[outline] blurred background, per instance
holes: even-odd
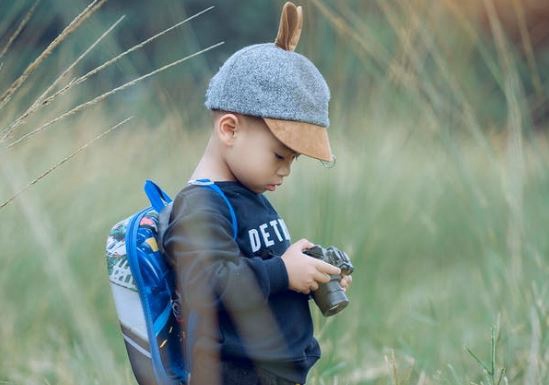
[[[545,0],[337,0],[304,0],[304,29],[297,51],[311,59],[324,75],[332,91],[330,135],[338,165],[328,170],[314,160],[299,158],[284,188],[268,197],[286,220],[294,240],[305,237],[316,243],[337,246],[347,251],[356,266],[349,308],[334,318],[324,318],[313,308],[316,330],[324,355],[309,376],[309,384],[512,384],[539,385],[549,383],[549,141],[549,3]],[[185,185],[207,141],[212,121],[203,104],[207,82],[231,53],[247,45],[275,40],[282,0],[180,0],[138,1],[0,1],[0,309],[0,384],[134,384],[110,292],[104,254],[106,237],[114,224],[147,204],[141,188],[145,179],[153,179],[173,197]],[[213,9],[137,47],[140,43],[213,5]],[[151,72],[221,42],[225,43],[159,72]]]

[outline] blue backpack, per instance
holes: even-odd
[[[161,242],[160,221],[167,223],[171,209],[171,198],[152,181],[147,180],[144,188],[151,205],[116,224],[112,229],[107,240],[106,255],[109,279],[125,345],[133,372],[139,385],[174,385],[187,384],[190,377],[190,358],[185,355],[186,325],[181,316],[179,294],[175,289],[175,275],[158,246]],[[234,238],[236,238],[237,223],[233,208],[219,187],[207,179],[202,179],[189,182],[192,184],[210,188],[222,197],[229,208],[232,220]]]

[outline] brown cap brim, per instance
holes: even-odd
[[[333,157],[326,128],[321,126],[302,122],[267,118],[263,118],[265,122],[275,137],[292,150],[296,152],[310,157],[329,162],[333,161]]]

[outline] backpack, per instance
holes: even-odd
[[[179,294],[175,289],[175,274],[166,261],[161,249],[161,231],[168,222],[171,209],[171,198],[152,181],[146,180],[144,189],[151,205],[114,225],[108,237],[106,247],[106,258],[110,285],[125,345],[133,372],[139,385],[174,385],[187,384],[190,377],[190,359],[185,352],[186,340],[186,325],[181,316]],[[233,208],[221,189],[208,179],[199,179],[188,183],[211,189],[221,196],[227,205],[231,216],[233,229],[233,238],[236,239],[237,223]]]

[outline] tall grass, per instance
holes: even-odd
[[[549,307],[547,219],[549,215],[549,142],[543,134],[532,135],[525,95],[525,81],[522,58],[508,41],[490,0],[481,2],[489,17],[489,35],[479,29],[472,18],[450,0],[440,2],[350,1],[337,8],[324,0],[311,0],[305,8],[310,30],[303,33],[302,49],[324,72],[333,91],[331,137],[338,164],[329,170],[314,161],[300,157],[283,189],[269,196],[289,226],[293,239],[304,237],[321,244],[342,247],[352,256],[356,268],[350,293],[351,305],[335,318],[324,318],[314,309],[316,331],[324,353],[308,379],[311,384],[365,384],[438,385],[493,384],[504,367],[501,383],[532,385],[549,383]],[[103,254],[105,239],[112,224],[147,204],[141,189],[144,179],[152,178],[173,195],[184,186],[210,133],[207,113],[192,125],[186,124],[185,109],[200,109],[202,92],[190,92],[185,105],[161,94],[162,105],[133,103],[122,91],[106,103],[93,105],[8,150],[5,142],[0,143],[0,202],[17,197],[1,209],[0,302],[3,311],[0,326],[0,382],[19,384],[134,384],[109,291]],[[22,136],[98,95],[92,84],[74,90],[34,114],[14,131]],[[34,97],[20,97],[16,92],[4,107],[0,128],[10,127],[47,88],[32,78],[19,89]],[[130,125],[102,137],[84,152],[79,149],[128,116],[134,116]],[[44,63],[36,71],[52,83],[59,74]],[[162,116],[152,129],[143,115]],[[488,99],[487,83],[499,102]],[[184,76],[185,66],[175,70]],[[488,77],[482,82],[478,70]],[[495,116],[485,110],[496,108]]]

